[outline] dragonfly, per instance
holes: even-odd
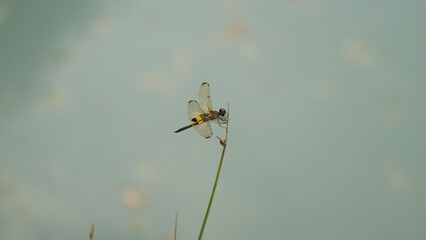
[[[203,82],[201,86],[199,92],[198,99],[198,103],[195,99],[188,102],[188,118],[191,124],[183,127],[175,131],[175,133],[178,133],[189,128],[193,127],[199,134],[205,138],[210,138],[213,133],[210,123],[211,121],[220,125],[227,123],[227,114],[225,108],[220,108],[219,111],[212,110],[212,102],[210,94],[210,86],[207,82]]]

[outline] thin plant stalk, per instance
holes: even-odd
[[[94,238],[94,222],[91,226],[91,228],[89,236],[90,240],[93,240]]]
[[[228,113],[226,127],[226,136],[224,140],[218,137],[223,147],[223,148],[218,169],[216,177],[212,191],[207,209],[205,215],[204,219],[200,232],[198,240],[201,240],[208,217],[215,193],[218,181],[220,174],[221,169],[226,148],[227,144],[228,135],[229,119],[229,102],[228,105]]]
[[[179,211],[175,210],[176,211],[175,222],[175,227],[174,236],[174,240],[177,240],[177,232],[178,218],[178,212]]]

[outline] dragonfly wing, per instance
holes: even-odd
[[[217,118],[212,121],[215,122],[217,124],[226,124],[227,122],[228,121],[224,118],[220,117]]]
[[[193,122],[190,120],[197,116],[205,113],[202,109],[197,101],[193,100],[192,100],[188,102],[188,117],[190,122]]]
[[[206,138],[208,138],[212,136],[213,132],[209,121],[208,121],[201,124],[194,125],[193,127],[198,131],[200,135]]]
[[[201,86],[199,92],[198,100],[203,110],[208,113],[212,110],[212,102],[210,94],[210,87],[208,83],[206,82],[204,82]]]

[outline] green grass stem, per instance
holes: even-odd
[[[226,131],[226,136],[225,140],[219,139],[220,140],[223,147],[223,148],[217,173],[216,177],[212,191],[207,209],[205,215],[204,220],[200,231],[199,238],[197,239],[201,240],[202,238],[205,227],[209,214],[213,200],[215,193],[218,181],[219,178],[222,165],[227,144],[228,135],[229,117],[229,102],[228,105],[228,113]]]

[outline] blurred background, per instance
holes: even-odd
[[[225,107],[229,101],[231,115],[229,142],[218,187],[203,239],[286,239],[290,240],[331,239],[426,239],[426,80],[426,27],[426,2],[372,1],[291,0],[204,0],[164,1],[142,0],[104,1],[0,0],[0,239],[87,239],[91,224],[95,223],[95,239],[143,239],[164,240],[173,238],[175,209],[179,212],[178,239],[194,239],[198,236],[221,154],[221,147],[215,138],[203,139],[193,128],[175,135],[173,131],[187,124],[187,101],[196,99],[201,82],[210,82],[214,109]],[[226,130],[213,125],[213,134],[224,137]]]

